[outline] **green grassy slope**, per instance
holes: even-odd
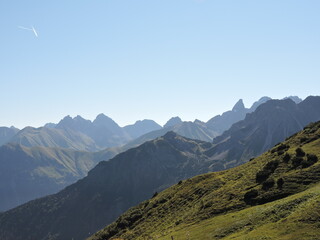
[[[257,158],[245,164],[235,168],[220,172],[201,175],[179,183],[135,207],[130,209],[113,223],[90,238],[92,240],[112,239],[118,237],[125,239],[171,239],[171,235],[176,239],[313,239],[320,239],[319,222],[319,203],[320,161],[316,161],[320,156],[320,122],[310,125],[301,131]]]
[[[175,228],[170,231],[163,234],[158,234],[155,238],[161,240],[173,239],[185,240],[192,239],[272,239],[295,240],[308,239],[320,239],[320,183],[315,186],[302,192],[277,201],[272,202],[262,205],[252,207],[236,212],[232,212],[205,220],[194,224],[184,225]]]

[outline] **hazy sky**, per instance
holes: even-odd
[[[92,120],[98,113],[104,113],[123,126],[139,119],[153,119],[162,124],[172,116],[179,116],[184,120],[192,120],[196,118],[204,121],[232,107],[238,99],[242,98],[246,106],[265,95],[275,98],[298,94],[302,99],[309,95],[319,95],[320,81],[320,1],[300,0],[271,0],[265,1],[229,0],[114,0],[86,1],[44,0],[32,1],[2,0],[0,4],[0,78],[1,82],[0,105],[1,109],[0,126],[9,126],[14,125],[21,128],[27,125],[40,126],[47,122],[57,122],[66,115],[74,116],[79,115]],[[17,26],[34,27],[38,33],[38,38],[30,31],[19,28]]]

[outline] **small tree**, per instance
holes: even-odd
[[[296,156],[299,157],[304,157],[305,156],[305,152],[300,148],[297,148],[296,151]]]
[[[282,189],[283,183],[284,185],[284,181],[283,178],[279,178],[277,181],[277,187],[280,189]]]
[[[311,166],[317,162],[318,160],[317,156],[312,154],[307,154],[307,160],[306,160],[302,162],[302,166],[303,168],[307,168],[307,167]]]
[[[271,178],[267,179],[264,183],[263,181],[262,189],[264,190],[268,190],[274,186],[275,182],[273,178]]]
[[[244,200],[246,204],[250,204],[251,205],[255,203],[254,197],[255,199],[258,195],[258,191],[255,189],[253,189],[245,193],[244,198]]]
[[[313,164],[317,162],[318,161],[318,157],[316,155],[312,154],[308,154],[307,157],[307,161]]]
[[[297,157],[295,157],[290,161],[292,161],[292,165],[295,169],[296,168],[301,165],[301,164],[303,160],[303,158],[301,157],[295,156]]]
[[[290,161],[291,157],[287,152],[283,157],[283,162],[288,163]]]

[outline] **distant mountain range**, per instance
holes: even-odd
[[[146,120],[138,121],[134,124],[123,127],[121,127],[114,121],[103,114],[99,114],[94,121],[87,120],[79,116],[73,117],[67,116],[58,123],[47,123],[44,127],[38,128],[26,127],[20,131],[14,128],[0,128],[0,145],[10,142],[18,143],[28,147],[38,146],[67,148],[82,151],[89,151],[93,152],[109,148],[121,147],[126,150],[129,147],[136,146],[148,140],[154,139],[163,135],[169,131],[174,131],[179,134],[188,138],[196,139],[206,141],[212,141],[215,137],[220,135],[226,130],[230,128],[232,124],[244,119],[246,114],[254,111],[259,105],[271,99],[268,97],[263,97],[252,105],[249,109],[245,108],[241,99],[234,105],[233,109],[210,119],[207,123],[196,120],[193,122],[184,122],[178,117],[172,118],[162,127],[153,120]],[[297,96],[289,97],[297,102],[302,101]]]
[[[78,131],[75,131],[69,128],[64,129],[40,127],[41,128],[26,127],[20,131],[10,139],[9,143],[15,143],[20,144],[27,147],[32,147],[39,146],[59,148],[64,148],[81,151],[81,150],[86,151],[97,151],[100,149],[91,138],[84,134]]]
[[[263,97],[258,100],[259,101],[254,102],[252,106],[249,108],[245,108],[245,107],[241,98],[235,105],[231,111],[224,112],[222,115],[218,115],[209,120],[206,124],[207,127],[214,131],[219,135],[220,135],[225,131],[229,129],[233,124],[244,119],[247,113],[249,113],[254,112],[257,108],[257,107],[272,99],[269,97]],[[294,101],[295,103],[299,103],[303,100],[296,96],[290,96],[283,99],[290,99]]]
[[[226,112],[221,115],[218,115],[206,122],[207,123],[197,120],[193,122],[184,122],[178,117],[173,117],[165,124],[163,128],[158,130],[147,133],[129,142],[120,148],[122,152],[123,151],[140,145],[145,142],[162,136],[169,131],[173,131],[182,136],[188,138],[211,142],[214,138],[222,134],[226,130],[227,130],[235,123],[240,121],[244,119],[247,113],[253,112],[262,104],[272,99],[268,97],[262,97],[257,101],[253,103],[252,108],[246,109],[241,98],[235,105],[232,110]],[[302,100],[295,96],[291,96],[284,99],[290,99],[299,104]]]
[[[98,152],[96,153],[77,151],[69,149],[38,147],[28,148],[14,143],[10,143],[1,147],[0,148],[0,212],[15,207],[28,201],[54,193],[73,183],[77,180],[86,176],[88,171],[94,167],[100,161],[111,158],[110,152]]]
[[[214,139],[212,143],[189,139],[178,135],[173,132],[169,132],[163,136],[122,153],[107,162],[100,162],[86,177],[56,194],[36,200],[30,202],[0,215],[0,225],[4,227],[0,231],[0,236],[8,236],[9,228],[13,226],[20,231],[5,239],[83,239],[91,233],[112,222],[117,216],[130,207],[149,198],[156,193],[182,180],[199,174],[227,169],[239,165],[257,155],[266,148],[270,147],[286,138],[291,134],[300,130],[307,124],[314,121],[320,120],[320,97],[309,97],[298,104],[289,99],[268,101],[257,108],[255,112],[248,114],[243,121],[236,124],[218,138]],[[19,219],[24,224],[16,223],[14,219]],[[37,225],[37,230],[32,227]]]
[[[81,151],[90,151],[92,152],[102,150],[106,148],[117,147],[122,145],[148,132],[161,129],[161,126],[151,120],[146,120],[138,121],[134,124],[122,128],[110,118],[100,113],[93,122],[86,120],[79,116],[72,118],[68,115],[57,124],[50,123],[40,128],[27,127],[19,131],[17,129],[4,127],[0,129],[0,145],[10,142],[20,144],[24,146],[31,147],[37,146],[66,148]]]

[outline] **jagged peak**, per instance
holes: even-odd
[[[182,123],[182,121],[180,117],[177,116],[175,117],[170,118],[164,126],[164,128],[167,127],[169,127]]]
[[[80,119],[81,120],[85,120],[82,116],[78,115],[75,117],[74,118],[75,120]]]
[[[245,107],[242,99],[239,99],[237,103],[236,103],[232,109],[233,112],[241,111],[241,110],[245,109]]]
[[[101,113],[99,114],[98,114],[93,122],[96,122],[105,121],[105,120],[114,122],[111,118],[102,113]]]
[[[72,120],[72,117],[69,115],[65,116],[62,120],[63,121],[68,120]]]

